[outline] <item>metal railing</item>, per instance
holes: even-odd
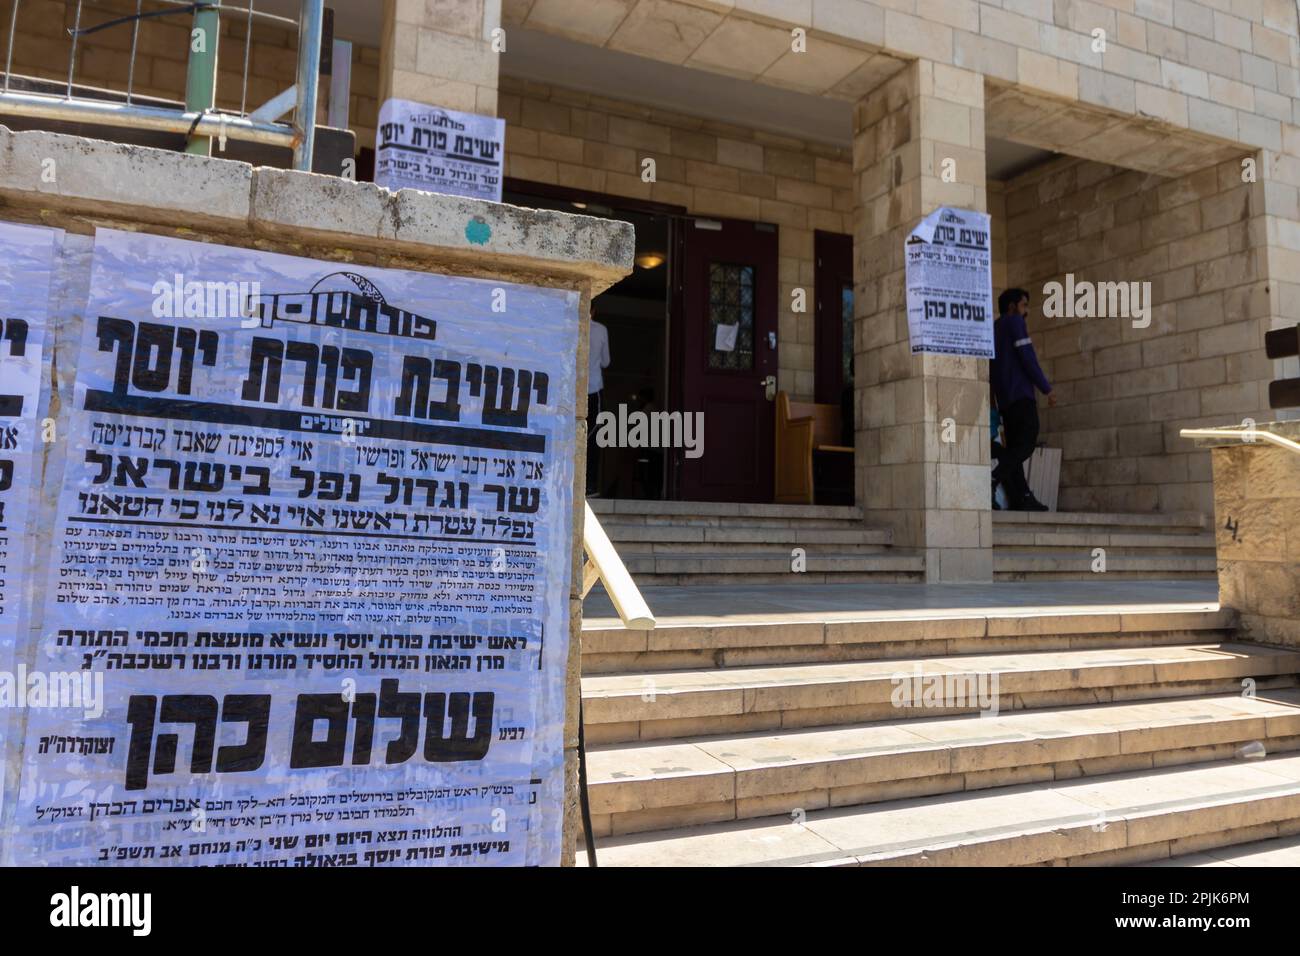
[[[586,597],[597,581],[602,581],[609,597],[624,626],[629,629],[650,630],[655,627],[655,619],[596,516],[588,504],[584,503],[585,511],[583,542],[586,559],[583,566],[582,596]]]
[[[246,108],[254,19],[294,26],[295,20],[255,10],[255,0],[246,0],[247,6],[233,6],[218,0],[150,0],[168,9],[143,10],[143,0],[136,0],[135,14],[83,27],[84,0],[76,0],[64,95],[12,90],[14,49],[22,0],[12,0],[6,49],[3,88],[0,92],[0,116],[9,115],[62,122],[95,124],[186,135],[186,151],[209,156],[214,138],[224,150],[226,138],[293,149],[295,170],[312,170],[325,0],[299,0],[297,83],[250,113]],[[200,30],[203,42],[189,46],[183,111],[136,102],[135,69],[141,24],[156,17],[193,13],[192,38]],[[125,103],[74,95],[77,50],[81,38],[100,31],[130,28],[132,33]],[[245,17],[241,104],[238,114],[215,109],[220,17],[225,12]],[[291,124],[276,122],[292,108],[295,116]]]
[[[1260,440],[1300,455],[1300,443],[1259,428],[1248,429],[1240,428],[1200,428],[1198,429],[1182,429],[1179,434],[1185,438],[1224,439],[1233,440],[1245,444],[1250,444]]]

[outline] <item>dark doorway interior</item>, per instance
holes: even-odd
[[[841,406],[842,444],[851,447],[854,443],[853,358],[853,236],[817,231],[814,238],[815,268],[815,387],[815,403]]]
[[[621,220],[632,223],[636,237],[636,261],[633,272],[594,300],[593,317],[608,329],[611,364],[603,371],[604,386],[601,399],[603,409],[617,414],[620,404],[631,410],[657,411],[667,409],[669,308],[669,276],[671,267],[671,228],[675,209],[508,179],[503,192],[504,203]],[[596,488],[601,496],[631,499],[663,499],[667,492],[665,451],[658,448],[597,448]]]

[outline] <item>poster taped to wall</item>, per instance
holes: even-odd
[[[912,231],[905,246],[908,323],[912,354],[924,352],[990,358],[994,356],[993,322],[996,317],[993,306],[990,229],[990,217],[985,213],[942,207],[929,215]]]
[[[374,182],[378,185],[394,190],[410,188],[437,193],[460,195],[497,202],[501,201],[504,148],[505,122],[500,118],[460,112],[400,99],[388,99],[382,105],[378,123]]]
[[[30,713],[9,859],[14,863],[313,866],[558,864],[563,788],[564,675],[568,638],[578,294],[574,292],[333,263],[155,236],[103,230],[97,232],[53,546],[45,618],[34,657],[49,672],[87,670],[103,685],[100,713]]]
[[[44,692],[35,701],[29,693],[31,687],[15,652],[21,631],[26,622],[30,593],[31,533],[28,520],[43,437],[42,423],[38,416],[52,274],[62,230],[0,222],[0,286],[4,300],[0,315],[0,749],[9,754],[13,727],[24,708],[33,703],[44,706]],[[4,800],[3,783],[0,779],[0,809]]]

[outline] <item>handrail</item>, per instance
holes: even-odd
[[[584,502],[585,514],[583,544],[587,559],[584,563],[582,594],[584,598],[598,579],[604,582],[605,588],[625,628],[636,630],[652,630],[655,626],[655,619],[592,509]]]
[[[1180,435],[1185,438],[1205,438],[1212,439],[1216,438],[1235,439],[1243,443],[1254,443],[1247,440],[1245,436],[1249,435],[1293,452],[1300,455],[1300,443],[1265,430],[1256,428],[1252,429],[1230,428],[1204,428],[1200,429],[1180,429]]]

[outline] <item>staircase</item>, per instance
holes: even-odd
[[[1208,604],[1064,609],[886,612],[851,620],[839,618],[672,624],[648,633],[592,627],[583,631],[583,696],[592,813],[601,865],[1066,865],[1152,861],[1300,833],[1300,651],[1259,646],[1237,640],[1232,613]],[[919,691],[911,701],[899,697],[902,686]]]
[[[923,577],[924,557],[892,548],[890,530],[865,526],[861,509],[851,507],[588,499],[591,506],[638,586],[680,585],[713,586],[742,581],[747,584],[790,582],[795,560],[802,560],[801,580],[807,583],[917,580]]]
[[[804,583],[848,583],[864,581],[912,581],[924,578],[924,554],[893,546],[891,530],[867,525],[860,507],[846,507],[589,499],[589,503],[639,586],[789,583],[797,549],[802,549]],[[1209,579],[1215,576],[1214,536],[1201,514],[1112,514],[993,512],[994,574],[998,580],[1096,580],[1097,547],[1105,550],[1105,573],[1113,578],[1154,579]]]
[[[1098,547],[1105,550],[1105,574],[1114,576],[1153,579],[1212,579],[1216,571],[1214,534],[1200,513],[1156,514],[1098,514],[1051,512],[993,512],[994,573],[997,580],[1046,580],[1077,579],[1095,574]]]

